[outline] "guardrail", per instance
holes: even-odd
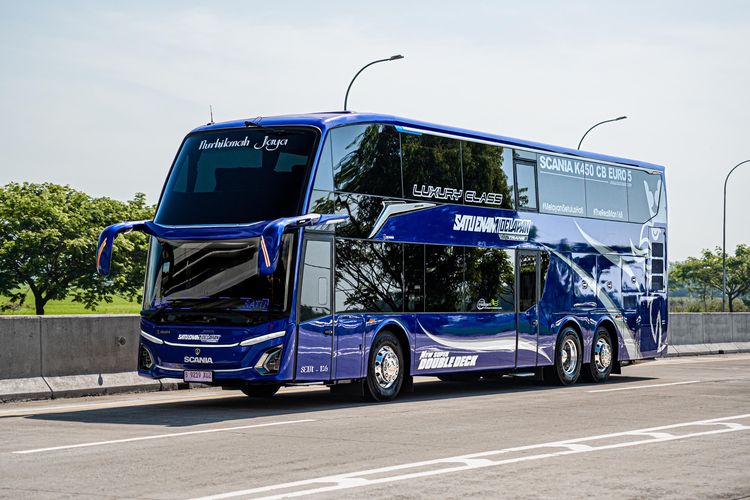
[[[177,388],[177,381],[156,381],[139,377],[135,372],[140,329],[138,315],[66,315],[62,316],[0,316],[0,393],[0,400],[56,397],[107,393],[129,390],[165,390]],[[750,352],[750,313],[672,313],[669,318],[669,355],[688,355],[717,353]]]

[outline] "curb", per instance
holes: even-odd
[[[121,372],[117,373],[91,374],[51,377],[20,378],[0,380],[0,402],[9,402],[29,400],[38,400],[113,394],[129,392],[151,392],[168,391],[189,388],[181,379],[167,379],[155,380],[139,376],[136,372]]]
[[[52,391],[42,377],[35,377],[33,378],[26,378],[6,379],[0,380],[0,402],[5,402],[38,399],[48,399],[52,398]]]
[[[669,345],[667,357],[690,356],[700,355],[721,354],[746,353],[750,352],[750,342],[727,342],[723,343],[703,344]]]

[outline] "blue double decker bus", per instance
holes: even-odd
[[[657,165],[378,114],[332,112],[237,121],[199,127],[185,137],[165,183],[154,220],[115,224],[102,231],[97,254],[97,271],[108,275],[116,235],[134,229],[151,235],[142,313],[139,374],[153,378],[175,377],[244,391],[249,396],[270,397],[283,385],[321,383],[336,388],[355,388],[376,401],[390,400],[412,385],[413,376],[427,375],[446,380],[471,381],[513,372],[535,372],[558,384],[573,384],[580,378],[601,383],[627,363],[661,356],[667,349],[667,228],[664,168]]]

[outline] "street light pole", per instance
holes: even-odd
[[[344,104],[344,111],[347,111],[348,95],[353,83],[359,75],[361,73],[370,66],[378,63],[392,61],[402,59],[405,57],[399,54],[398,55],[394,55],[389,58],[381,59],[373,61],[369,63],[364,66],[355,74],[348,87],[346,92]]]
[[[580,140],[577,149],[581,150],[580,149],[581,145],[584,139],[589,132],[598,126],[607,123],[617,121],[619,121],[627,118],[627,116],[622,116],[612,119],[605,120],[594,125],[587,130]]]
[[[725,178],[723,194],[723,227],[722,250],[722,312],[725,312],[726,304],[726,226],[726,193],[728,180],[733,171],[743,164],[750,162],[750,159],[741,162],[731,169]]]

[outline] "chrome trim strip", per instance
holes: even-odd
[[[200,370],[211,371],[215,373],[219,373],[236,372],[253,369],[253,367],[248,367],[236,369],[211,369],[210,367],[190,368],[169,368],[159,365],[154,365],[154,367],[164,371],[183,372],[186,370]]]
[[[244,346],[248,346],[257,344],[265,341],[283,337],[286,333],[285,329],[284,331],[279,331],[249,339],[240,342],[239,345]]]
[[[253,369],[253,367],[244,367],[246,368],[232,369],[228,369],[212,370],[215,372],[227,373],[230,372],[236,372]]]
[[[140,334],[146,339],[156,344],[164,344],[164,341],[161,339],[147,333],[141,330]]]
[[[186,344],[176,343],[164,341],[165,344],[171,346],[179,347],[200,348],[227,348],[236,347],[240,345],[239,343],[229,344]]]
[[[161,366],[162,365],[154,365],[154,367],[164,371],[174,371],[181,372],[185,370],[183,369],[169,368]]]

